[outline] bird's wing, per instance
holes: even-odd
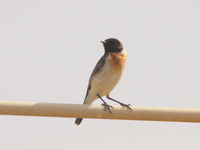
[[[91,88],[91,84],[93,76],[100,71],[103,67],[104,66],[107,55],[108,54],[104,54],[100,59],[96,65],[90,77],[88,86],[86,94],[84,101],[84,104],[86,100],[88,95]]]

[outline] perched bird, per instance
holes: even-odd
[[[96,65],[90,77],[88,86],[85,98],[83,104],[90,104],[95,100],[99,98],[101,99],[105,108],[106,109],[112,113],[110,109],[111,106],[106,103],[102,98],[105,95],[108,99],[118,103],[123,106],[124,106],[128,107],[131,111],[130,104],[125,104],[116,100],[112,99],[109,95],[110,93],[117,84],[119,81],[125,68],[126,58],[126,52],[121,42],[117,39],[113,38],[110,38],[100,42],[104,43],[103,44],[105,51],[104,55],[101,58]],[[75,124],[79,125],[82,122],[82,118],[78,118],[75,120]]]

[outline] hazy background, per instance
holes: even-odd
[[[32,1],[20,0],[12,0],[8,1],[0,0],[0,100],[30,101],[60,103],[82,103],[85,95],[89,77],[96,63],[104,51],[100,41],[112,37],[118,38],[123,42],[128,54],[126,70],[122,79],[111,95],[113,97],[124,102],[137,106],[200,108],[200,0],[137,0],[129,1],[103,0],[99,1],[87,0],[36,0]],[[41,150],[46,149],[50,150],[61,149],[93,149],[97,150],[108,149],[160,149],[164,150],[175,149],[187,150],[200,148],[199,142],[200,136],[200,124],[183,123],[151,122],[85,119],[80,127],[74,124],[74,119],[66,118],[27,117],[13,116],[0,116],[0,150]],[[100,104],[99,100],[94,104]]]

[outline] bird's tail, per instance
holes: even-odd
[[[80,125],[81,121],[82,123],[83,118],[76,118],[75,123],[75,124]]]
[[[91,104],[95,98],[92,97],[88,95],[88,90],[91,88],[88,88],[85,98],[83,104]],[[75,124],[80,125],[83,119],[84,118],[76,118],[75,123]],[[88,101],[89,100],[91,101]]]

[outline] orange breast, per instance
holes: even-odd
[[[126,60],[126,53],[119,54],[113,53],[109,53],[109,57],[110,57],[109,61],[110,65],[116,68],[117,69],[124,69],[125,68]]]

